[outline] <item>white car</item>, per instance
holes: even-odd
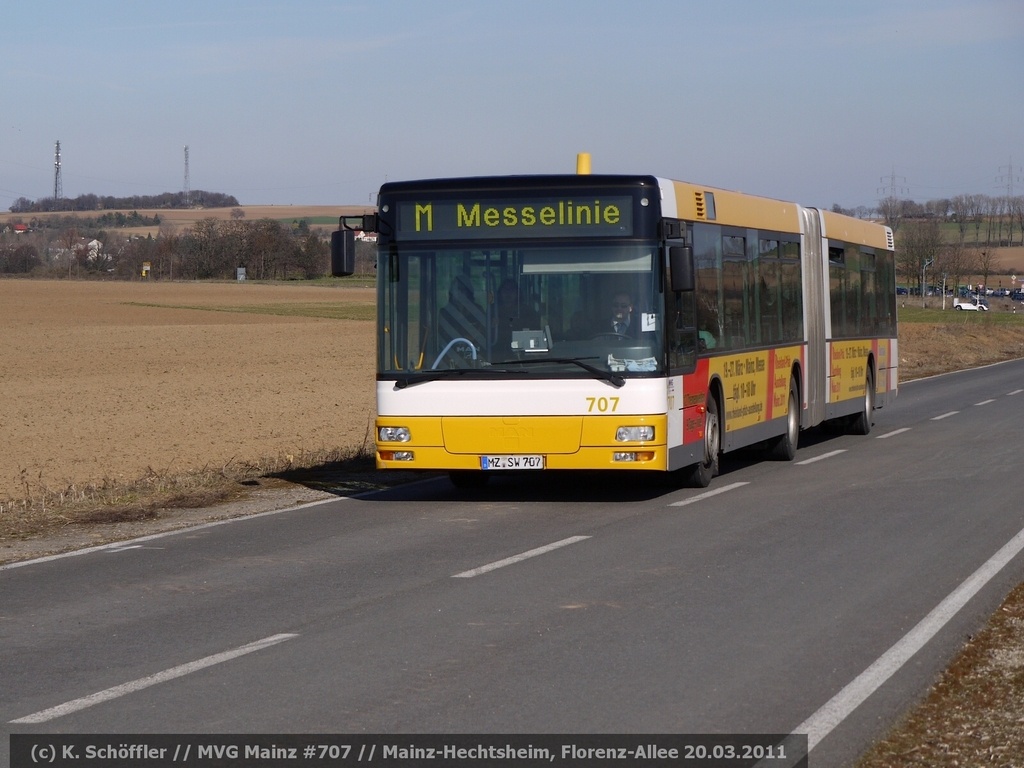
[[[961,301],[958,299],[954,299],[954,309],[964,311],[989,311],[988,305],[981,300],[967,301]]]

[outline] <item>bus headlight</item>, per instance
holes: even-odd
[[[410,430],[406,427],[401,427],[385,426],[379,428],[378,435],[379,442],[398,442],[402,443],[411,441],[411,435]]]
[[[653,426],[646,425],[644,426],[621,426],[617,429],[615,438],[617,442],[651,441],[654,440],[655,431]]]

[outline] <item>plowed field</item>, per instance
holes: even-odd
[[[25,498],[27,488],[56,490],[81,483],[134,480],[150,472],[169,473],[271,459],[361,445],[371,428],[374,412],[373,289],[284,284],[226,283],[99,283],[0,279],[0,498]],[[333,319],[339,315],[365,317],[361,319]],[[318,311],[332,317],[309,317]]]

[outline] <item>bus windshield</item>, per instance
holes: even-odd
[[[393,243],[382,251],[379,262],[379,317],[378,374],[406,377],[430,373],[434,379],[440,371],[460,371],[459,375],[526,377],[582,377],[614,373],[616,377],[656,374],[665,370],[663,347],[663,298],[660,291],[658,250],[651,244],[617,243],[559,245],[527,242],[491,243],[476,248],[467,242],[447,247],[432,243]]]

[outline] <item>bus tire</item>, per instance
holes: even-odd
[[[865,394],[863,399],[861,411],[850,418],[848,432],[855,435],[869,435],[872,424],[875,396],[874,377],[873,372],[869,367],[866,379],[865,388]]]
[[[449,473],[449,478],[452,484],[457,488],[464,490],[471,490],[480,489],[486,486],[490,478],[488,474],[483,471],[471,470],[451,470]]]
[[[799,440],[800,418],[799,403],[795,378],[791,378],[788,399],[786,422],[786,430],[784,434],[772,440],[768,453],[771,459],[781,461],[792,461],[796,455]]]
[[[703,488],[708,486],[713,478],[719,473],[720,465],[721,438],[719,414],[717,400],[713,395],[709,394],[707,398],[705,417],[704,442],[704,456],[703,460],[683,470],[685,484],[690,487]]]

